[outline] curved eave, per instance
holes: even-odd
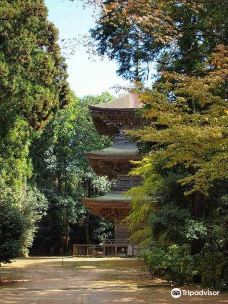
[[[95,159],[103,160],[101,159],[108,160],[132,160],[139,159],[139,152],[136,143],[126,142],[124,143],[115,143],[111,146],[110,147],[99,150],[91,151],[86,153],[86,154],[90,160],[97,160]]]
[[[89,108],[93,110],[104,111],[121,111],[125,112],[127,111],[129,112],[134,111],[142,107],[142,104],[136,94],[128,94],[126,95],[120,96],[120,97],[110,101],[106,103],[98,104],[89,106],[91,107]]]
[[[108,112],[112,113],[113,111],[128,112],[133,113],[139,109],[140,109],[140,107],[136,108],[120,108],[122,107],[116,108],[107,108],[95,106],[90,105],[89,108],[91,112],[103,112],[108,113]]]
[[[86,155],[87,156],[89,160],[103,160],[116,161],[120,161],[124,160],[128,161],[135,160],[139,160],[140,158],[140,156],[136,153],[127,153],[109,154],[101,153],[94,151],[96,152],[87,152]]]
[[[124,200],[120,201],[112,200],[100,200],[92,198],[86,198],[82,199],[83,204],[89,208],[90,210],[91,206],[93,208],[99,208],[97,209],[104,208],[123,209],[128,209],[129,211],[131,207],[130,200]]]
[[[119,219],[124,218],[129,214],[131,207],[130,199],[126,198],[125,197],[120,195],[116,195],[112,198],[110,194],[99,197],[90,198],[86,198],[82,199],[82,203],[95,215],[103,216],[104,217],[108,219],[121,218]]]
[[[132,199],[130,196],[126,195],[126,192],[117,191],[115,192],[111,192],[102,196],[95,197],[91,198],[83,198],[82,201],[86,206],[94,206],[108,208],[121,208],[130,209],[131,204],[130,204]]]

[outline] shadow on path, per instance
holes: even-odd
[[[142,265],[134,259],[118,258],[64,258],[63,267],[61,258],[57,257],[45,258],[35,258],[19,259],[10,265],[5,266],[0,268],[0,277],[13,277],[30,280],[28,282],[9,284],[0,286],[0,304],[91,304],[132,303],[137,304],[152,303],[157,304],[164,303],[203,303],[207,304],[228,303],[228,294],[223,294],[217,297],[213,296],[191,296],[193,297],[185,296],[178,299],[173,299],[170,294],[172,288],[165,282],[159,279],[151,280],[146,272],[142,270]],[[188,289],[186,286],[182,289]]]

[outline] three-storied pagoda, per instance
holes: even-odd
[[[106,176],[110,179],[115,181],[111,189],[111,192],[103,196],[83,199],[83,203],[90,209],[93,214],[102,216],[114,222],[115,232],[115,239],[104,242],[104,254],[117,255],[123,253],[133,255],[132,248],[128,241],[129,233],[127,225],[122,221],[129,213],[131,208],[130,203],[131,198],[126,196],[125,192],[139,183],[139,178],[128,176],[128,174],[131,169],[132,165],[131,161],[139,159],[137,147],[135,143],[130,140],[125,134],[124,130],[135,128],[139,123],[139,117],[135,111],[141,107],[141,105],[136,95],[131,94],[119,98],[108,103],[101,104],[90,106],[90,111],[96,128],[99,133],[105,135],[112,137],[113,143],[111,147],[102,150],[86,153],[91,166],[97,175]]]

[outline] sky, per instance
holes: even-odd
[[[117,64],[113,61],[107,59],[103,59],[98,56],[92,59],[87,55],[86,48],[82,47],[76,48],[74,55],[67,56],[66,62],[68,66],[69,81],[71,89],[73,90],[78,97],[82,97],[86,95],[98,95],[105,91],[108,91],[114,95],[120,95],[113,87],[118,86],[125,86],[129,84],[116,74]],[[45,0],[49,13],[49,20],[53,22],[59,31],[59,40],[77,37],[80,35],[88,34],[90,28],[94,26],[95,22],[93,16],[92,8],[88,8],[84,9],[81,4],[77,4],[78,0],[72,2],[69,0]]]

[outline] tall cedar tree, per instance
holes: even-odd
[[[4,134],[13,123],[18,116],[25,120],[31,126],[37,129],[41,127],[45,121],[49,118],[53,110],[66,103],[66,67],[60,53],[60,49],[57,43],[58,35],[57,29],[47,19],[47,11],[43,0],[22,0],[10,1],[2,0],[0,8],[0,72],[1,78],[0,89],[1,111],[0,109],[1,134]]]
[[[13,205],[20,211],[24,225],[23,232],[15,241],[13,234],[9,233],[6,241],[11,242],[11,248],[17,249],[8,254],[8,259],[21,251],[22,247],[26,248],[31,243],[36,221],[39,217],[39,199],[35,199],[36,194],[41,197],[36,189],[29,189],[28,180],[32,173],[32,168],[29,153],[30,145],[38,130],[42,129],[54,112],[67,103],[68,93],[66,66],[60,53],[60,49],[57,43],[58,33],[54,25],[47,20],[47,11],[43,0],[0,0],[0,7],[0,204],[1,212],[4,212],[5,205]],[[13,223],[13,212],[9,212],[7,221]],[[6,243],[0,248],[10,248]]]

